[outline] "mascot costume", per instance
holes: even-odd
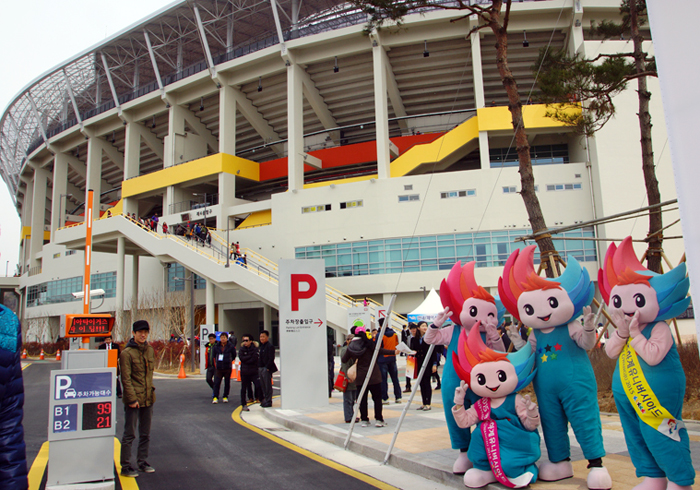
[[[686,382],[675,343],[666,320],[676,317],[687,309],[691,299],[687,296],[689,286],[685,262],[665,274],[657,274],[646,269],[638,260],[633,249],[631,238],[627,236],[617,249],[613,243],[608,249],[603,268],[599,273],[599,288],[618,329],[610,338],[605,347],[608,356],[619,361],[614,372],[612,388],[630,456],[638,477],[646,477],[634,490],[667,490],[690,489],[694,482],[695,473],[691,458],[688,435],[681,418]]]
[[[542,462],[539,468],[539,478],[544,481],[556,481],[574,476],[570,459],[569,422],[589,464],[588,489],[611,489],[612,482],[607,470],[602,464],[604,450],[595,376],[586,350],[594,347],[596,338],[594,317],[589,306],[593,298],[594,288],[587,273],[573,257],[569,257],[568,266],[557,280],[541,278],[534,270],[534,251],[536,246],[532,245],[512,253],[505,265],[503,275],[499,280],[499,295],[507,310],[527,326],[533,329],[536,342],[536,363],[537,373],[533,381],[542,420],[542,428],[549,460]],[[584,324],[574,320],[584,313]]]
[[[453,365],[462,382],[455,391],[453,415],[459,427],[477,426],[470,444],[468,455],[474,466],[465,473],[464,482],[467,487],[478,488],[497,481],[509,488],[521,488],[536,480],[538,471],[535,462],[540,458],[540,438],[537,430],[540,420],[538,409],[527,394],[524,398],[516,392],[528,385],[535,374],[532,370],[536,357],[529,345],[514,353],[498,353],[486,347],[479,335],[468,335],[462,329],[457,353],[453,353]],[[465,409],[460,401],[465,399],[467,386],[480,398],[470,407]]]
[[[480,322],[479,330],[484,338],[486,345],[495,350],[505,351],[502,340],[496,329],[505,311],[501,303],[475,282],[474,274],[475,262],[469,262],[463,266],[458,261],[449,272],[447,280],[443,280],[440,287],[440,297],[445,310],[439,314],[425,335],[425,341],[432,345],[448,345],[442,379],[442,397],[446,420],[453,449],[459,449],[460,453],[453,466],[453,473],[462,475],[472,466],[467,454],[471,437],[470,429],[459,428],[451,414],[454,396],[454,390],[460,386],[460,380],[454,369],[452,353],[456,352],[460,334],[464,328],[468,334],[473,326]],[[467,399],[459,403],[468,407],[478,399],[471,391],[467,391]],[[455,324],[444,328],[440,328],[449,317]]]

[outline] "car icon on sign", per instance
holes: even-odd
[[[75,398],[77,394],[75,389],[71,388],[70,388],[65,391],[65,398]]]

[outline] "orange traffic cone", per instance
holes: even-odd
[[[241,381],[240,371],[237,367],[237,363],[233,361],[232,366],[232,372],[230,378],[237,381]]]
[[[43,348],[42,348],[40,353],[39,360],[44,360],[45,358],[45,356]]]
[[[60,361],[61,359],[61,353],[60,348],[58,351],[57,349],[56,356],[56,361]]]
[[[179,368],[178,378],[182,379],[187,377],[184,369],[184,362],[185,358],[184,354],[181,354],[180,359],[180,370]]]
[[[21,356],[21,359],[26,359],[27,357],[27,351],[28,350],[24,349]]]

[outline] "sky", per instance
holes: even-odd
[[[165,6],[172,4],[174,0],[121,0],[117,2],[102,0],[26,0],[22,1],[3,1],[0,14],[0,65],[2,72],[0,79],[0,110],[4,113],[11,101],[34,79],[71,57],[148,16]],[[13,275],[19,254],[20,221],[6,184],[0,180],[0,275]]]

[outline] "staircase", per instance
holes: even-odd
[[[127,238],[149,254],[164,262],[176,262],[223,289],[241,288],[264,303],[279,309],[278,280],[278,268],[277,264],[254,251],[246,248],[240,251],[246,255],[246,264],[241,264],[232,259],[227,262],[228,246],[220,230],[210,229],[212,239],[211,246],[194,239],[188,239],[182,236],[154,232],[128,217],[120,214],[106,219],[95,221],[93,225],[93,241],[100,241],[100,235],[108,235],[112,240],[116,234]],[[347,332],[347,308],[363,304],[359,301],[326,284],[326,314],[328,324],[343,332]],[[69,229],[60,230],[61,234],[57,238],[66,245],[75,247],[81,234],[84,242],[84,235],[80,224]],[[395,313],[392,316],[391,327],[400,331],[407,322],[405,318]],[[373,320],[377,310],[382,307],[377,303],[370,303]],[[64,231],[76,237],[62,236]]]

